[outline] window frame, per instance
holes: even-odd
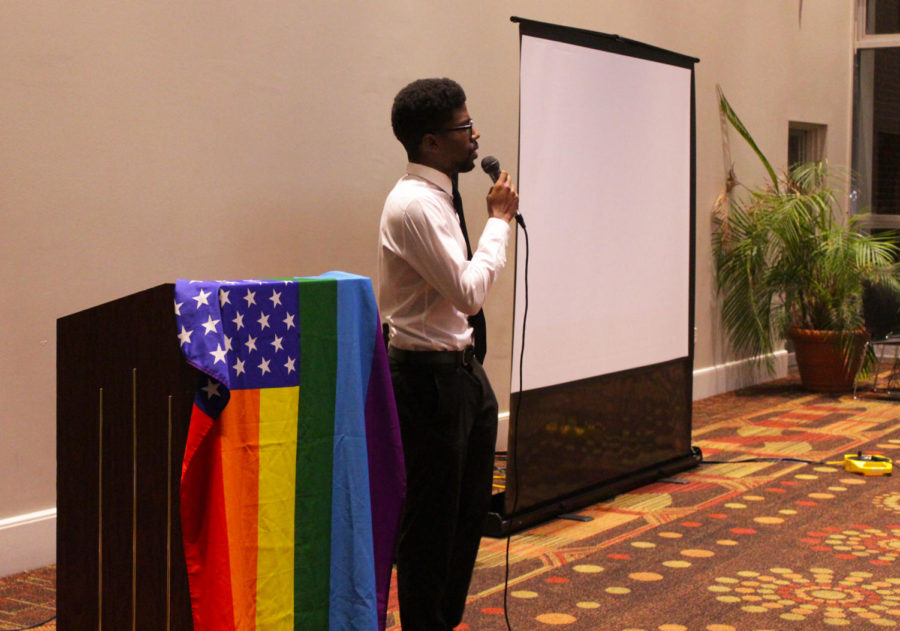
[[[852,141],[852,153],[855,159],[859,143],[863,141],[859,134],[857,118],[858,114],[857,110],[866,104],[859,102],[857,86],[859,79],[857,75],[860,70],[860,51],[886,48],[900,48],[900,33],[876,34],[870,34],[865,31],[868,20],[868,0],[856,0],[855,14],[856,18],[853,52],[854,73]],[[900,215],[882,214],[873,213],[869,208],[868,214],[861,223],[863,227],[870,230],[877,229],[887,229],[900,230]],[[865,186],[868,190],[869,197],[871,197],[873,183],[872,173],[868,172]],[[857,214],[855,199],[851,204],[851,214]],[[869,146],[873,146],[870,138]],[[867,158],[871,162],[872,156]]]
[[[871,34],[867,33],[866,27],[868,20],[868,0],[856,0],[856,33],[854,45],[854,53],[861,48],[900,47],[900,32],[883,34]]]

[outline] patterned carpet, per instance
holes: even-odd
[[[0,630],[31,628],[45,630],[56,629],[55,622],[50,622],[42,626],[35,626],[53,618],[55,614],[55,582],[56,570],[55,565],[0,579]]]
[[[581,511],[595,519],[586,523],[557,520],[513,537],[510,549],[508,611],[512,629],[526,631],[557,627],[594,631],[709,631],[820,630],[844,626],[867,629],[900,627],[900,492],[893,477],[865,477],[847,473],[842,466],[814,465],[788,461],[703,465],[677,476],[676,482],[652,484]],[[784,381],[695,403],[693,443],[702,449],[706,460],[741,460],[757,457],[828,461],[858,450],[900,454],[900,410],[894,402],[874,396],[834,398],[802,392],[793,380]],[[483,541],[462,629],[489,631],[506,629],[503,604],[506,541]],[[392,631],[399,631],[396,609],[392,609]]]
[[[794,460],[833,461],[856,451],[900,454],[900,406],[881,395],[831,397],[806,393],[791,379],[698,401],[694,406],[694,444],[702,449],[705,461],[700,467],[579,511],[593,518],[591,522],[553,521],[512,537],[509,556],[508,615],[515,631],[557,628],[597,631],[748,631],[900,628],[900,491],[894,477],[850,475],[839,465],[808,464]],[[500,631],[507,628],[503,613],[506,540],[483,539],[462,631]],[[50,618],[54,610],[54,567],[0,580],[0,631],[23,628]],[[387,620],[389,631],[401,631],[394,591]],[[718,464],[708,463],[761,457],[777,461]],[[497,481],[502,486],[502,460]]]

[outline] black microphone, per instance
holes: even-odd
[[[481,165],[482,169],[492,178],[492,182],[496,183],[499,178],[501,170],[498,159],[493,156],[487,156],[482,160]]]
[[[500,176],[501,169],[498,159],[493,156],[485,156],[481,162],[481,166],[485,173],[489,175],[493,183],[496,183]],[[525,222],[521,215],[517,213],[515,216],[516,221],[525,229]]]

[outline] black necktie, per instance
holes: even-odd
[[[483,363],[486,353],[486,324],[483,309],[476,314],[468,317],[469,325],[473,327],[474,335],[474,353],[479,362]],[[472,252],[469,237],[467,231],[461,196],[458,191],[456,179],[453,180],[453,204],[459,219],[460,225],[466,245],[468,259],[472,259]]]

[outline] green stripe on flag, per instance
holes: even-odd
[[[337,281],[332,279],[300,279],[300,375],[295,520],[295,561],[294,600],[296,629],[327,630],[329,625],[330,565],[332,508],[332,485],[335,397],[337,369]]]

